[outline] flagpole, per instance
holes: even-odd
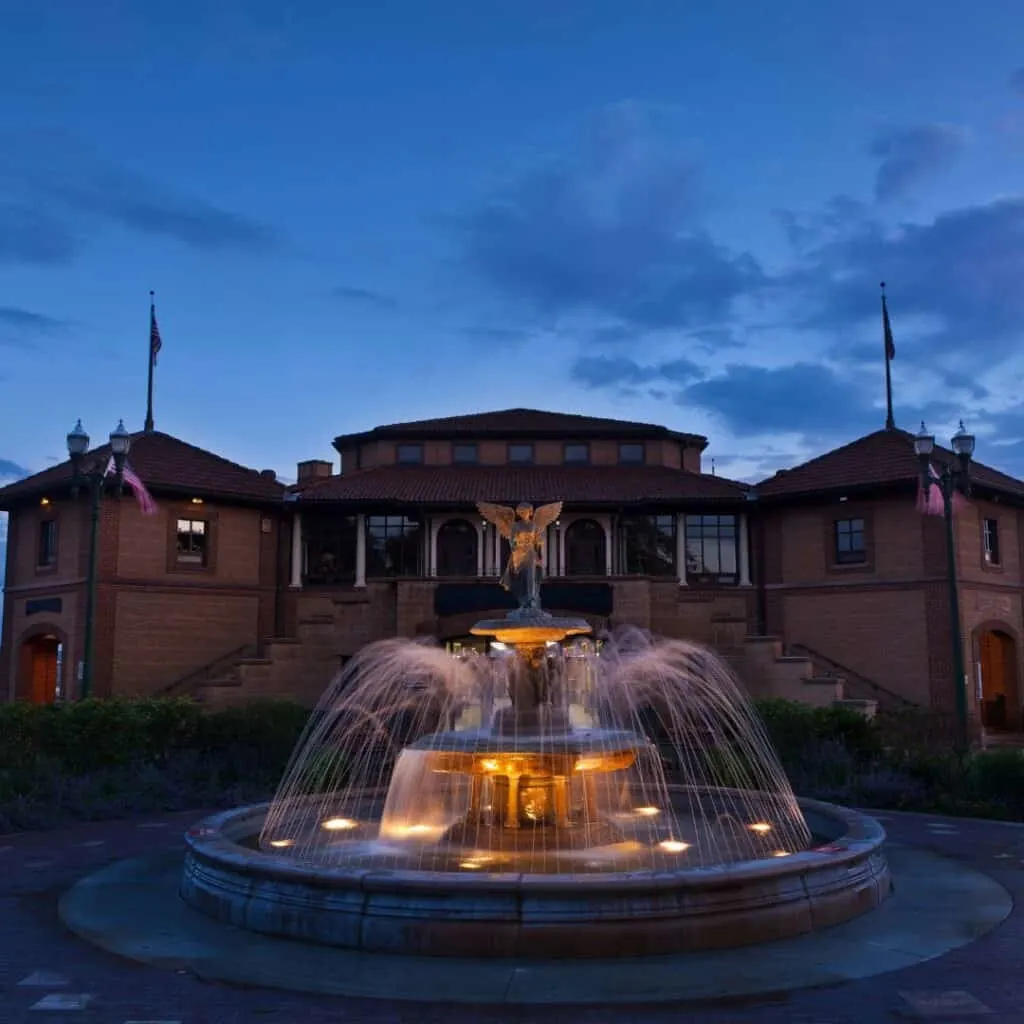
[[[895,353],[890,321],[887,306],[885,290],[885,281],[880,283],[883,324],[883,329],[885,364],[886,404],[887,413],[886,422],[886,430],[895,430],[895,421],[894,416],[891,371],[891,362]]]
[[[151,289],[150,294],[151,305],[150,310],[150,330],[148,338],[148,368],[147,391],[147,405],[144,432],[149,433],[154,432],[153,401],[153,389],[155,354],[153,340],[153,326],[155,322],[155,298],[154,293]]]

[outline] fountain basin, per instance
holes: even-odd
[[[181,895],[186,904],[214,918],[251,931],[325,945],[377,952],[438,956],[557,958],[643,956],[756,944],[799,935],[846,921],[877,907],[891,892],[891,879],[883,850],[885,832],[876,820],[849,809],[805,799],[799,804],[815,839],[811,848],[783,857],[677,870],[564,874],[413,871],[314,866],[252,848],[269,805],[237,809],[208,818],[189,831]]]

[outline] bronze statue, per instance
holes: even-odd
[[[557,519],[562,509],[562,502],[554,502],[535,509],[531,504],[521,503],[514,508],[480,501],[477,507],[483,518],[494,525],[502,536],[510,541],[511,549],[507,564],[500,581],[502,586],[514,596],[520,611],[540,612],[540,584],[543,568],[544,537],[547,527]]]

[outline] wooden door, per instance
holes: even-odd
[[[59,642],[56,637],[46,636],[39,636],[28,641],[30,648],[29,675],[30,684],[29,691],[29,698],[32,703],[41,704],[52,703],[56,698],[58,678],[58,654]]]
[[[1003,729],[1008,727],[1009,695],[1013,666],[1010,658],[1012,654],[1012,639],[1002,634],[992,630],[984,632],[980,638],[981,698],[982,723],[986,728]]]

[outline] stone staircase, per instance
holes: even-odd
[[[326,599],[303,601],[295,637],[267,639],[258,657],[250,651],[222,665],[218,672],[199,678],[191,693],[207,707],[219,709],[240,705],[254,699],[282,698],[296,700],[312,708],[341,667],[343,651],[356,649],[372,639],[369,620],[353,628],[353,608],[349,603]],[[871,717],[879,707],[879,699],[860,693],[847,697],[847,677],[830,669],[824,671],[810,654],[788,652],[780,636],[745,635],[745,622],[731,619],[713,623],[712,643],[737,674],[753,699],[777,698],[797,701],[817,707],[845,706]]]
[[[751,697],[755,699],[774,698],[797,701],[817,707],[826,707],[840,705],[851,706],[866,714],[873,714],[875,709],[845,698],[845,679],[837,675],[817,674],[813,660],[803,655],[787,654],[782,638],[766,635],[746,635],[740,649],[726,653],[726,659],[731,663]]]
[[[294,637],[271,638],[265,641],[259,656],[240,657],[230,670],[198,687],[195,696],[206,706],[215,709],[237,706],[254,699],[291,699],[311,707],[315,705],[341,666],[341,642],[346,638],[335,615],[336,603],[329,599],[304,601]]]

